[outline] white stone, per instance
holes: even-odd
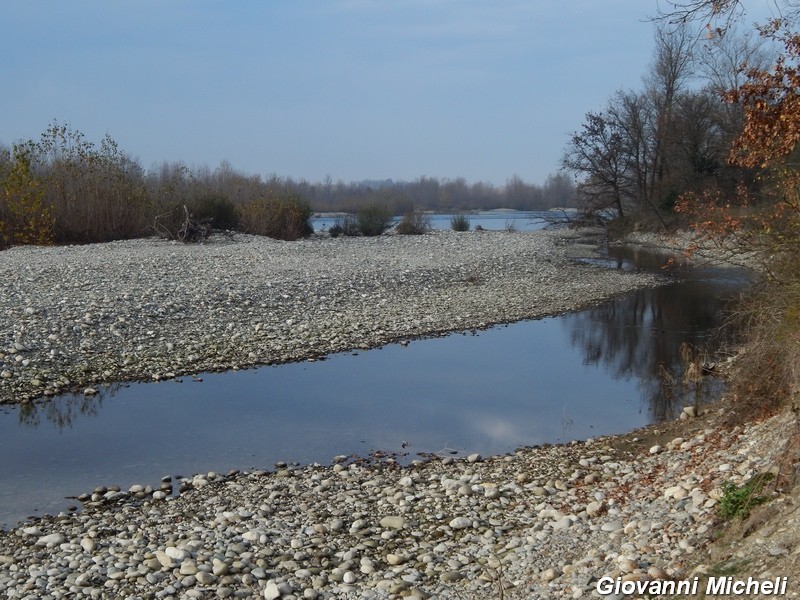
[[[59,545],[65,543],[65,537],[60,533],[52,533],[52,534],[40,536],[36,544],[38,546],[46,546],[51,547]]]
[[[265,598],[270,596],[267,596],[267,590],[269,590],[271,586],[268,584],[273,583],[273,594],[276,593],[279,595],[271,597],[278,598],[292,594],[293,590],[291,585],[286,582],[275,582],[274,580],[270,580],[267,584],[265,591]]]
[[[618,562],[619,569],[625,573],[630,573],[634,571],[638,568],[638,564],[634,561],[630,559],[624,558]]]
[[[380,522],[380,526],[385,529],[393,529],[397,530],[402,529],[405,525],[405,519],[401,516],[387,516],[382,518]]]
[[[541,573],[540,577],[543,582],[549,582],[553,580],[559,576],[559,572],[554,568],[549,568]]]
[[[198,571],[195,576],[198,583],[202,585],[209,585],[217,581],[217,577],[213,574],[206,571]]]
[[[464,529],[472,526],[472,520],[466,517],[457,517],[451,520],[449,523],[450,528],[458,530],[459,529]]]
[[[680,485],[668,487],[664,492],[664,498],[679,500],[685,498],[687,495],[687,491]]]
[[[564,529],[570,528],[573,522],[571,518],[566,516],[552,524],[553,529],[559,530]]]
[[[601,526],[601,530],[605,532],[614,532],[619,530],[623,528],[623,524],[619,521],[610,521],[605,523]]]
[[[155,553],[156,558],[162,566],[167,568],[171,568],[175,567],[175,563],[173,559],[165,552],[161,550],[157,550]]]
[[[81,540],[80,544],[83,549],[86,553],[92,553],[96,546],[95,542],[91,537],[85,537]]]
[[[586,510],[588,516],[593,517],[597,516],[603,511],[604,507],[602,503],[597,501],[593,501],[588,503],[585,510]]]
[[[166,555],[178,562],[182,561],[188,556],[185,550],[173,546],[169,546],[164,551]]]

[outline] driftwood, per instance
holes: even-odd
[[[176,230],[173,230],[168,223],[165,223],[163,219],[170,217],[174,217],[175,210],[181,210],[177,208],[172,211],[156,216],[153,228],[157,234],[168,239],[172,239],[185,243],[192,243],[200,241],[209,237],[213,231],[212,224],[213,218],[195,219],[186,206],[187,205],[183,205],[183,218]]]

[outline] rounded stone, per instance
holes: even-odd
[[[396,516],[389,516],[383,517],[380,521],[380,526],[385,529],[390,529],[399,530],[404,527],[406,522],[404,518],[401,516],[394,515]]]

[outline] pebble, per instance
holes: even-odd
[[[466,517],[457,517],[451,520],[449,523],[450,528],[457,530],[467,528],[472,526],[472,520]]]
[[[385,529],[393,529],[398,530],[403,528],[405,524],[405,519],[401,516],[387,516],[382,518],[380,522],[380,526]]]

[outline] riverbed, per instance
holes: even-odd
[[[342,352],[319,359],[223,373],[202,373],[175,377],[161,382],[98,386],[98,394],[68,394],[7,408],[0,415],[0,441],[6,460],[0,466],[0,522],[7,527],[26,517],[59,512],[78,503],[66,498],[101,485],[157,484],[162,476],[176,477],[203,471],[270,467],[274,462],[327,463],[335,456],[388,453],[402,463],[436,452],[453,456],[504,454],[525,445],[556,443],[621,432],[676,417],[683,406],[718,394],[721,383],[711,377],[692,387],[681,383],[680,345],[686,343],[713,353],[726,343],[713,337],[726,303],[747,280],[740,270],[708,268],[662,273],[663,285],[642,288],[584,310],[434,338],[407,340],[377,349]],[[658,270],[665,257],[613,247],[611,253],[580,260],[628,274],[640,269]]]

